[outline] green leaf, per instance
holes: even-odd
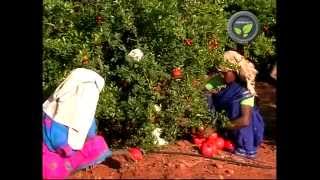
[[[248,24],[247,24],[242,27],[242,29],[245,34],[249,33],[252,29],[253,25],[252,23]]]
[[[244,36],[242,37],[247,37],[248,35],[248,33],[246,33],[242,35]]]
[[[234,32],[239,35],[242,33],[241,29],[236,27],[234,27]]]

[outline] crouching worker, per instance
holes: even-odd
[[[229,122],[224,133],[226,137],[232,140],[235,144],[235,153],[242,156],[253,158],[256,156],[257,150],[263,139],[264,129],[264,121],[255,103],[255,98],[256,94],[255,87],[255,79],[257,72],[253,64],[238,53],[234,51],[227,51],[224,55],[224,62],[217,68],[223,77],[223,80],[226,85],[225,88],[209,97],[209,108],[218,111],[225,110],[230,121]]]
[[[95,72],[84,68],[79,68],[72,71],[70,75],[60,84],[53,94],[43,105],[43,163],[43,178],[48,179],[66,178],[72,173],[78,170],[101,163],[112,154],[108,146],[103,137],[96,134],[97,128],[94,117],[99,96],[105,82],[103,78]]]

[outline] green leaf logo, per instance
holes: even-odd
[[[240,28],[234,27],[234,31],[237,35],[241,35],[242,31]]]
[[[248,34],[252,29],[253,25],[254,24],[250,23],[245,25],[242,27],[242,30],[244,34]]]

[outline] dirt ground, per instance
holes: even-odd
[[[184,179],[276,179],[276,154],[275,135],[276,107],[275,103],[276,99],[276,89],[269,84],[259,82],[256,87],[259,97],[258,103],[261,109],[261,112],[265,119],[266,127],[266,139],[258,151],[257,157],[254,161],[238,157],[227,152],[222,152],[218,157],[225,159],[230,159],[247,163],[253,162],[264,165],[272,166],[274,168],[266,169],[232,164],[228,162],[200,157],[176,154],[167,154],[151,153],[145,154],[142,160],[136,162],[130,159],[129,155],[123,150],[114,150],[114,155],[101,164],[100,164],[93,168],[76,172],[69,178],[74,179],[177,179],[175,178]],[[163,148],[162,151],[173,152],[193,153],[197,155],[198,151],[192,143],[186,140],[182,140]]]

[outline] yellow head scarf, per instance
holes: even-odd
[[[256,74],[258,73],[254,66],[254,64],[252,63],[237,52],[235,51],[228,51],[224,53],[224,61],[218,68],[219,71],[234,71],[239,75],[240,79],[246,82],[247,84],[247,88],[252,95],[256,96],[255,86],[255,82]]]

